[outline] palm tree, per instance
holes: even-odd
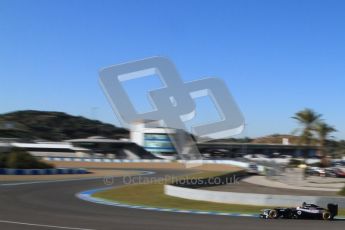
[[[324,158],[326,157],[325,148],[325,142],[327,141],[328,137],[332,132],[336,132],[337,130],[332,126],[331,126],[324,122],[319,122],[315,125],[314,130],[317,133],[319,141],[320,149],[322,157]]]
[[[302,132],[300,136],[301,143],[308,145],[310,145],[312,141],[313,137],[313,130],[315,129],[315,125],[319,122],[320,122],[322,115],[318,113],[311,109],[307,108],[303,110],[296,113],[292,118],[296,120],[301,124],[303,128]]]

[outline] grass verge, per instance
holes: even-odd
[[[122,203],[136,205],[151,206],[161,208],[170,208],[194,210],[223,212],[242,213],[250,214],[253,213],[259,213],[261,209],[268,207],[259,206],[235,205],[217,203],[211,202],[197,201],[179,198],[168,196],[164,194],[164,185],[171,181],[162,181],[157,183],[147,184],[138,184],[128,185],[118,188],[102,191],[94,194],[93,197],[116,201]],[[191,175],[187,178],[198,178],[198,179],[222,175],[230,172],[203,172]]]
[[[164,194],[164,184],[170,183],[172,181],[159,181],[159,182],[148,184],[134,184],[99,192],[94,194],[93,197],[114,201],[126,204],[148,206],[160,208],[169,208],[193,210],[204,211],[227,212],[232,213],[258,214],[262,208],[270,208],[266,206],[254,206],[230,204],[224,204],[211,202],[197,201],[179,198],[168,196]],[[189,178],[202,178],[213,177],[225,174],[227,172],[202,172],[196,174],[190,175]],[[345,216],[345,208],[338,211],[340,216]]]

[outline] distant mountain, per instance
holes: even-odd
[[[252,142],[252,143],[269,144],[282,144],[284,139],[288,140],[289,144],[299,144],[300,142],[300,138],[297,136],[285,134],[272,134],[274,135],[270,135],[253,139]]]
[[[226,143],[249,143],[253,141],[254,140],[248,137],[243,137],[245,138],[233,138],[219,139],[215,139],[209,140],[206,142],[215,143],[221,143],[219,142]]]
[[[0,137],[11,138],[20,137],[18,138],[41,139],[55,141],[59,141],[67,139],[82,138],[93,136],[102,136],[110,138],[126,138],[129,134],[128,130],[114,126],[114,125],[101,122],[97,120],[93,120],[80,116],[75,116],[60,112],[37,111],[31,110],[24,111],[20,111],[3,114],[0,114]]]
[[[222,139],[212,140],[208,142],[218,142],[237,143],[244,143],[263,144],[281,144],[283,143],[283,139],[288,139],[290,145],[291,144],[299,144],[299,138],[300,137],[291,135],[283,134],[272,134],[274,135],[270,135],[256,138],[243,137],[245,138],[234,138]]]

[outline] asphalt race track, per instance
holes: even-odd
[[[188,230],[195,229],[199,230],[238,229],[251,230],[318,229],[337,230],[344,229],[345,225],[345,221],[340,220],[336,221],[300,220],[264,220],[255,218],[241,217],[233,217],[191,214],[161,212],[153,211],[131,209],[109,206],[86,202],[75,197],[76,193],[90,189],[104,187],[103,179],[94,179],[92,180],[68,181],[63,182],[47,183],[25,184],[13,186],[6,186],[0,185],[0,230],[8,230],[57,229],[84,230],[106,230],[110,229],[123,230]],[[154,176],[175,175],[182,172],[163,170],[154,170],[157,172]],[[114,185],[122,185],[122,179],[117,177],[114,181]]]

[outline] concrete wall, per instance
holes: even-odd
[[[300,205],[304,202],[316,204],[322,206],[327,206],[328,203],[335,203],[339,205],[339,208],[345,208],[345,198],[339,197],[328,197],[320,196],[322,197],[312,196],[302,196],[280,195],[261,194],[243,193],[237,193],[216,191],[212,191],[197,189],[193,189],[180,187],[169,185],[165,185],[165,194],[171,196],[187,199],[231,204],[253,205],[262,206],[290,206],[292,207]]]
[[[132,160],[126,159],[116,159],[96,158],[92,158],[70,157],[43,157],[44,160],[49,161],[66,161],[87,162],[94,162],[115,163],[132,163],[136,162],[147,163],[172,163],[170,162],[186,163],[185,161],[181,160],[174,161],[166,159],[136,159]],[[246,169],[249,167],[249,163],[231,160],[189,160],[191,161],[187,161],[187,163],[194,164],[194,163],[199,164],[217,164],[230,165],[240,167]],[[260,172],[264,172],[264,166],[260,165],[258,165],[258,169]]]
[[[92,158],[68,157],[44,157],[41,159],[48,161],[59,161],[78,162],[87,162],[106,163],[169,163],[173,161],[161,159],[136,159],[132,160],[128,159],[119,159],[99,158]]]

